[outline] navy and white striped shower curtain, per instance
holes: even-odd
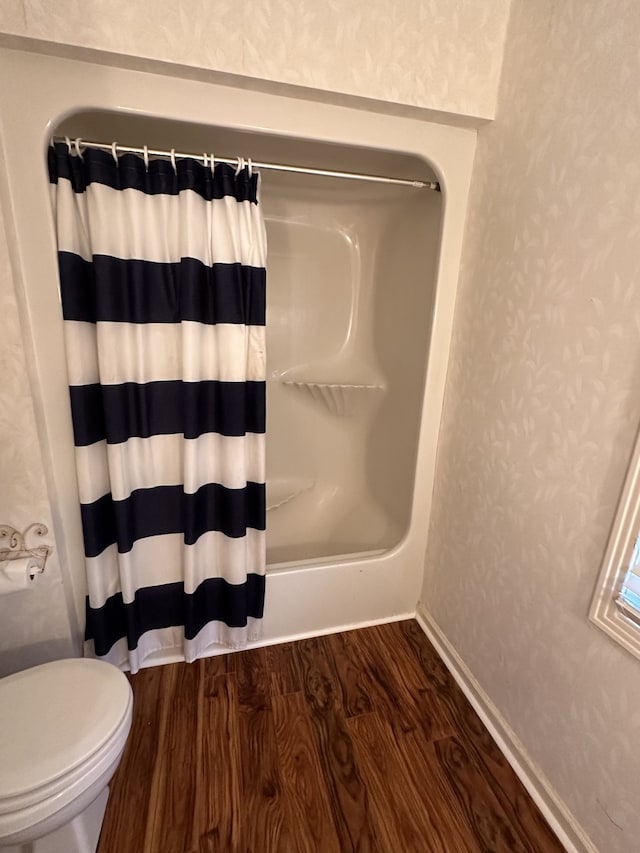
[[[258,637],[264,599],[265,545],[265,230],[258,199],[259,175],[218,163],[213,170],[192,159],[147,161],[131,153],[119,156],[89,147],[79,154],[59,142],[48,151],[59,252],[59,270],[88,585],[86,651],[135,672],[151,656],[181,654],[191,662],[216,643],[235,649]]]

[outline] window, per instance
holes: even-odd
[[[640,438],[639,434],[634,450],[596,587],[589,615],[591,620],[640,659]]]
[[[620,592],[615,602],[625,617],[632,620],[640,629],[640,535],[636,541],[632,557],[627,571],[623,580]]]

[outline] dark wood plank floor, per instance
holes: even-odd
[[[462,853],[482,851],[549,853],[563,849],[414,620],[142,671],[131,678],[135,699],[133,726],[123,759],[113,781],[98,853],[423,853]]]

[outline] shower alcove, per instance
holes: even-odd
[[[82,624],[83,581],[82,546],[64,365],[64,352],[44,158],[45,145],[53,134],[111,143],[216,155],[441,183],[444,192],[314,175],[261,170],[261,199],[267,226],[267,557],[269,576],[265,621],[265,642],[413,615],[421,581],[462,234],[475,141],[470,129],[347,106],[227,85],[168,74],[166,66],[116,67],[98,62],[0,48],[0,61],[14,72],[16,84],[0,93],[5,124],[2,137],[9,174],[5,190],[14,213],[16,268],[32,362],[32,377],[58,550],[78,624]],[[37,159],[42,163],[40,184],[25,188],[19,179]]]
[[[261,174],[261,199],[267,230],[267,565],[271,569],[293,563],[310,567],[323,560],[383,553],[398,544],[409,527],[422,399],[429,341],[441,213],[441,193],[430,189],[307,174],[264,170]],[[433,169],[416,157],[381,153],[362,148],[298,141],[294,149],[290,139],[222,128],[140,118],[100,111],[71,116],[55,132],[61,136],[191,152],[218,152],[220,156],[245,156],[261,162],[307,165],[434,182]]]
[[[383,552],[397,545],[408,529],[416,465],[416,454],[429,341],[441,213],[441,193],[430,189],[264,169],[261,173],[261,199],[267,230],[267,564],[270,569],[288,564],[311,566],[328,559],[345,559]],[[417,157],[385,154],[351,146],[338,146],[272,136],[266,139],[255,134],[216,127],[145,119],[101,111],[70,116],[56,131],[60,136],[191,152],[217,152],[222,156],[246,156],[258,161],[334,168],[337,163],[356,172],[435,181],[433,170]]]

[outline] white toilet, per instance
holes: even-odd
[[[131,688],[125,676],[115,666],[92,659],[65,659],[35,667],[0,679],[0,851],[16,853],[95,853],[108,795],[108,784],[120,760],[131,725],[133,700]]]

